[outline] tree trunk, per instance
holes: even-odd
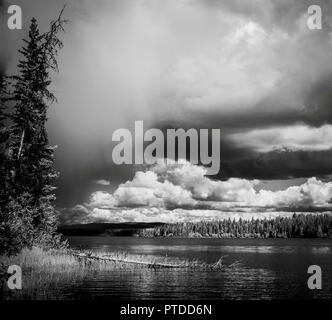
[[[20,145],[17,157],[18,160],[20,158],[23,146],[23,143],[25,135],[25,130],[23,130],[21,138]]]

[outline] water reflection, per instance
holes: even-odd
[[[89,275],[84,281],[68,284],[61,289],[68,298],[94,299],[107,299],[111,298],[124,299],[269,299],[332,299],[332,242],[328,240],[313,241],[308,239],[279,241],[259,240],[211,239],[153,239],[80,237],[82,239],[69,239],[72,246],[85,244],[88,248],[106,251],[126,251],[134,253],[164,255],[212,262],[218,260],[222,256],[226,256],[225,261],[229,264],[240,259],[242,263],[239,267],[220,271],[186,270],[179,269],[173,270],[162,270],[142,269],[106,272],[101,272]],[[310,291],[307,287],[307,267],[312,264],[320,265],[323,271],[323,290]]]
[[[207,251],[229,252],[248,253],[276,253],[278,252],[291,253],[299,249],[292,246],[279,247],[267,246],[197,246],[199,245],[194,246],[182,245],[183,246],[175,245],[171,247],[172,251],[200,251],[198,252]],[[152,254],[156,252],[164,251],[168,251],[170,248],[169,246],[147,245],[133,245],[129,247],[133,251],[139,251]]]
[[[331,248],[329,247],[313,247],[312,250],[313,253],[326,254],[330,254]]]
[[[109,298],[124,299],[269,299],[274,297],[273,286],[274,277],[271,272],[261,269],[254,270],[238,269],[234,269],[233,272],[225,271],[219,272],[207,271],[188,271],[178,270],[174,271],[158,270],[150,270],[146,269],[133,272],[101,273],[97,275],[92,275],[80,283],[73,284],[63,289],[68,298],[93,299],[105,299]]]

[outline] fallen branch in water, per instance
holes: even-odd
[[[115,262],[126,263],[142,265],[148,266],[150,268],[156,268],[160,267],[165,268],[186,268],[186,266],[185,265],[165,264],[159,263],[153,262],[155,263],[144,262],[125,259],[109,258],[111,257],[105,256],[94,256],[86,254],[80,253],[72,253],[72,255],[77,257],[80,258],[84,258],[94,260],[99,260]]]
[[[224,257],[221,257],[216,263],[208,264],[210,263],[201,262],[197,260],[190,261],[186,260],[178,260],[178,263],[171,263],[157,262],[156,260],[149,262],[145,261],[141,261],[123,258],[112,257],[108,255],[104,255],[98,256],[91,253],[70,251],[70,254],[79,259],[95,260],[109,262],[134,264],[156,269],[167,268],[183,268],[211,270],[222,270],[226,268],[234,268],[239,266],[239,262],[236,262],[228,266],[223,263]]]

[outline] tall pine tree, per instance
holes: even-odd
[[[6,174],[11,178],[7,189],[9,190],[5,199],[6,206],[3,210],[10,224],[9,237],[14,240],[10,242],[13,247],[17,248],[39,244],[46,246],[53,246],[59,243],[59,238],[56,234],[57,218],[53,203],[55,199],[53,183],[58,174],[54,169],[54,148],[49,146],[48,135],[46,128],[47,116],[47,110],[55,98],[49,88],[51,83],[50,72],[58,70],[56,58],[59,49],[63,46],[61,41],[58,37],[59,32],[63,30],[63,25],[66,21],[62,19],[63,9],[57,20],[53,21],[48,32],[40,33],[38,27],[36,19],[32,19],[29,31],[28,39],[24,40],[25,46],[19,51],[23,58],[18,62],[18,75],[11,77],[12,95],[9,101],[12,106],[10,136],[8,149],[11,156],[10,167],[6,169]]]

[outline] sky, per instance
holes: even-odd
[[[43,31],[66,2],[65,17],[70,20],[62,37],[64,46],[58,56],[59,74],[53,74],[52,89],[59,101],[50,108],[48,127],[51,143],[57,145],[56,165],[61,174],[58,184],[57,203],[63,223],[106,221],[179,221],[228,217],[240,217],[286,215],[298,211],[326,211],[331,209],[332,185],[332,1],[280,0],[276,1],[204,0],[100,0],[96,1],[74,0],[70,1],[56,0],[14,1],[23,7],[23,31],[6,29],[6,9],[11,1],[0,1],[1,21],[0,73],[14,73],[18,57],[16,53],[27,30],[31,17],[35,15]],[[206,176],[204,167],[187,163],[180,166],[158,163],[154,166],[116,165],[112,162],[112,133],[119,128],[133,129],[135,120],[143,120],[145,129],[158,128],[164,131],[170,128],[213,128],[221,130],[221,170],[217,176]],[[322,7],[322,30],[310,30],[307,26],[307,10],[312,3]]]

